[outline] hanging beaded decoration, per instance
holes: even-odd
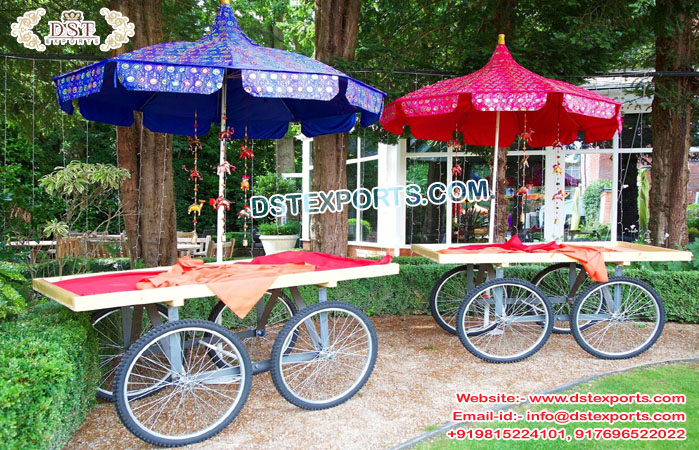
[[[225,179],[225,175],[230,175],[231,171],[235,171],[236,167],[230,164],[227,159],[227,142],[231,140],[234,133],[234,128],[230,127],[223,131],[218,133],[218,140],[224,144],[221,148],[221,152],[223,153],[223,162],[215,168],[216,173],[219,177],[223,175],[224,176],[224,180],[222,185],[225,193],[226,184]],[[222,207],[229,211],[232,204],[230,201],[225,198],[225,195],[220,195],[216,198],[210,198],[209,203],[212,208],[217,211]],[[225,216],[224,214],[223,221],[225,225]]]
[[[552,197],[555,206],[554,225],[559,223],[560,210],[561,202],[565,199],[567,195],[564,190],[561,180],[562,180],[563,171],[561,163],[561,158],[562,144],[560,140],[560,126],[557,124],[557,137],[553,144],[556,155],[556,161],[552,168],[556,181],[556,185],[555,192]]]
[[[194,154],[193,169],[188,169],[184,164],[182,167],[189,175],[189,180],[194,182],[194,200],[188,209],[188,214],[193,214],[193,229],[192,242],[196,243],[198,238],[197,233],[197,221],[202,211],[202,208],[205,201],[198,199],[198,183],[203,179],[201,174],[198,170],[198,152],[202,147],[201,141],[198,139],[197,132],[198,125],[196,112],[195,111],[194,132],[194,137],[188,137],[189,149]]]
[[[516,194],[522,196],[521,203],[521,211],[519,219],[520,223],[524,223],[525,219],[525,204],[531,185],[526,184],[526,172],[529,165],[528,161],[529,155],[526,154],[527,148],[527,143],[531,141],[532,137],[533,131],[527,127],[527,116],[526,111],[524,112],[523,129],[520,138],[522,145],[521,173],[522,173],[521,185]]]
[[[244,162],[244,173],[241,179],[241,189],[244,193],[244,201],[243,208],[238,212],[238,217],[244,219],[243,230],[244,235],[243,240],[243,246],[245,247],[248,245],[247,240],[247,232],[248,226],[247,222],[251,217],[251,211],[247,203],[248,199],[248,193],[250,188],[250,184],[248,174],[248,160],[254,158],[253,152],[248,145],[247,126],[245,132],[244,142],[241,146],[240,157]]]

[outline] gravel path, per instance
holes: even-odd
[[[652,362],[674,359],[699,357],[699,325],[667,324],[661,337],[651,349],[638,357],[629,360],[613,361],[597,359],[580,349],[571,336],[553,335],[547,344],[531,358],[514,364],[488,364],[473,356],[462,346],[457,337],[444,333],[429,316],[372,317],[379,335],[379,352],[376,367],[367,385],[353,398],[343,405],[325,411],[305,411],[288,403],[276,392],[268,373],[254,377],[250,396],[241,413],[229,427],[212,439],[186,448],[201,449],[362,449],[391,447],[426,431],[428,427],[446,422],[455,407],[454,392],[466,392],[492,394],[502,392],[526,395],[592,375]],[[66,448],[115,449],[133,449],[152,448],[136,438],[121,425],[111,404],[101,403],[94,408]],[[483,409],[486,405],[471,405],[474,411]]]

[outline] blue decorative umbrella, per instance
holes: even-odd
[[[143,112],[143,125],[154,132],[194,135],[194,118],[196,113],[199,134],[207,134],[213,122],[220,122],[221,131],[232,125],[234,132],[231,138],[279,139],[285,136],[290,122],[300,123],[303,134],[309,137],[350,131],[355,124],[357,113],[361,113],[361,125],[368,126],[378,121],[382,112],[385,93],[350,77],[325,64],[302,55],[258,45],[241,31],[227,0],[222,0],[212,32],[195,42],[168,42],[147,47],[104,60],[54,78],[61,109],[69,114],[74,112],[73,100],[77,100],[80,112],[86,119],[121,126],[131,126],[134,121],[134,111]],[[218,209],[217,256],[221,258],[224,210]],[[219,196],[223,195],[224,173],[219,175]],[[226,141],[222,139],[220,162],[224,162]]]

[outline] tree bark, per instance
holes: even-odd
[[[332,63],[335,58],[350,60],[354,59],[357,40],[360,0],[315,0],[315,58],[326,63]],[[314,139],[312,152],[314,169],[313,169],[312,191],[326,191],[347,188],[346,165],[348,135],[345,133],[318,137]],[[311,250],[344,256],[347,254],[348,226],[348,209],[338,212],[311,215]]]
[[[502,147],[498,149],[498,165],[496,209],[494,237],[494,242],[497,243],[505,242],[506,236],[509,226],[507,218],[510,207],[505,195],[507,187],[507,178],[506,176],[508,147]],[[513,217],[513,223],[519,218]]]
[[[689,77],[654,77],[655,92],[652,107],[653,155],[652,153],[649,227],[652,243],[673,248],[679,245],[683,246],[688,243],[687,216],[687,185],[689,181],[688,161],[690,144],[690,125],[692,114],[692,99],[697,93],[696,81]],[[657,0],[655,8],[656,58],[655,71],[692,71],[696,41],[696,6],[691,2],[680,0]]]
[[[118,157],[120,166],[129,170],[131,178],[122,185],[120,192],[121,201],[125,214],[125,228],[130,244],[132,259],[142,258],[147,266],[170,265],[176,261],[176,223],[174,185],[172,165],[172,136],[159,133],[154,133],[145,128],[141,129],[141,113],[136,113],[134,125],[130,127],[118,127]],[[129,43],[135,49],[162,42],[162,23],[161,2],[142,0],[112,0],[110,8],[120,11],[135,24],[136,34]],[[122,46],[115,54],[126,52]]]

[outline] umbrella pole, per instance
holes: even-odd
[[[500,114],[500,111],[496,111],[495,141],[494,142],[494,154],[492,176],[491,203],[490,207],[489,228],[489,243],[493,244],[494,240],[495,212],[496,208],[497,190],[498,155],[499,145]]]
[[[216,259],[218,263],[222,262],[223,254],[223,240],[225,224],[225,212],[223,207],[219,206],[217,210],[217,229],[216,252]],[[226,73],[224,71],[224,76],[221,91],[221,108],[220,131],[225,133],[226,129],[226,107],[227,85]],[[219,171],[219,185],[218,194],[219,198],[223,198],[225,186],[225,171]],[[225,163],[226,157],[226,139],[220,139],[220,147],[219,164],[221,165]]]

